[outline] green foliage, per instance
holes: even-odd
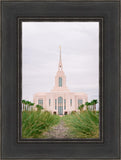
[[[47,113],[51,113],[49,111],[46,110],[43,112]]]
[[[89,102],[85,102],[86,108],[88,111]]]
[[[44,131],[46,131],[50,127],[58,123],[60,119],[61,118],[57,115],[53,115],[49,112],[39,112],[33,111],[27,112],[29,111],[23,111],[22,114],[22,138],[41,138]]]
[[[22,102],[24,105],[26,101],[24,100],[22,100]]]
[[[85,103],[87,110],[92,110],[96,112],[96,104],[99,102],[95,99],[90,102],[85,102]],[[93,109],[91,109],[92,107],[90,109],[90,106],[93,106]]]
[[[37,109],[37,111],[41,111],[43,108],[42,106],[38,105],[36,105]]]
[[[31,101],[22,100],[23,108],[24,111],[27,106],[27,110],[29,110],[31,106],[34,106],[34,103],[30,102]]]
[[[84,107],[84,104],[83,104],[79,106],[79,110],[82,111]]]
[[[91,103],[91,105],[96,105],[98,103],[97,100],[92,100]]]
[[[89,102],[85,102],[85,105],[88,106]]]
[[[75,112],[77,111],[72,111],[71,113],[72,115],[77,113]]]
[[[98,102],[95,98],[93,101],[93,104],[97,104]]]
[[[72,136],[72,138],[99,138],[99,114],[94,114],[93,112],[89,111],[83,111],[85,112],[77,113],[72,115],[68,115],[64,117],[63,118],[63,119],[68,127],[70,128],[70,132]]]

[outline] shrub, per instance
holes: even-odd
[[[44,108],[42,106],[38,105],[36,105],[37,111],[40,111]]]
[[[72,111],[71,113],[72,115],[77,113],[75,112],[77,111]]]
[[[84,106],[84,104],[81,105],[77,108],[81,111],[80,112],[83,110]]]
[[[73,114],[68,116],[63,119],[67,125],[70,129],[70,134],[71,132],[72,137],[77,138],[99,138],[99,115],[94,113],[90,111],[83,111],[85,112]]]
[[[56,115],[52,115],[51,113],[47,112],[39,112],[33,111],[29,112],[27,111],[23,111],[22,114],[22,137],[25,138],[41,138],[44,131],[46,131],[50,127],[58,123],[60,118]]]

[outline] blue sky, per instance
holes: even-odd
[[[99,22],[23,22],[22,25],[22,99],[33,101],[33,95],[38,92],[49,92],[53,88],[54,84],[54,80],[56,73],[58,69],[59,55],[60,52],[59,49],[60,44],[61,46],[63,69],[66,75],[67,83],[67,87],[73,92],[84,92],[88,94],[88,100],[90,101],[93,99],[98,99],[99,93],[98,95],[99,89]]]

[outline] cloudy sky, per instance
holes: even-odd
[[[63,69],[66,75],[67,83],[67,87],[73,92],[84,92],[88,94],[88,100],[90,101],[94,99],[98,99],[99,93],[98,95],[99,89],[99,22],[23,22],[22,25],[22,99],[33,101],[33,95],[38,92],[49,92],[53,88],[54,84],[54,80],[56,73],[58,69],[59,55],[60,52],[59,47],[61,44],[62,61],[63,65]]]

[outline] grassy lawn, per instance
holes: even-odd
[[[99,112],[93,113],[95,112],[89,111],[83,111],[85,112],[78,113],[74,113],[70,115],[67,115],[63,117],[62,118],[66,124],[69,128],[70,129],[70,133],[72,136],[72,138],[99,138]]]
[[[46,111],[45,112],[35,111],[23,111],[22,114],[22,138],[42,138],[42,134],[52,126],[58,123],[59,123],[60,119],[61,118],[57,115],[53,115],[50,113]]]

